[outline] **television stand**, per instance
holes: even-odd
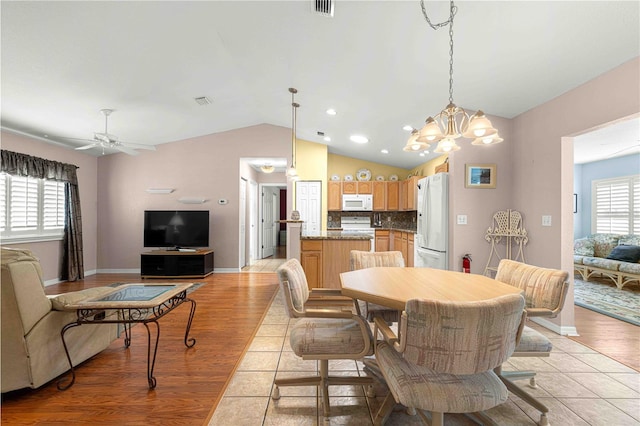
[[[213,273],[214,265],[214,251],[209,249],[200,249],[192,251],[156,250],[141,254],[141,278],[203,278]]]

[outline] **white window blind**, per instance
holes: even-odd
[[[630,234],[640,234],[640,175],[634,176],[594,181],[592,185],[593,213],[594,232],[601,233]]]
[[[0,223],[3,240],[14,241],[21,241],[58,238],[63,235],[65,216],[65,199],[64,182],[26,177],[13,176],[2,173],[0,177]]]

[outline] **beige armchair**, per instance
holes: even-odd
[[[2,248],[1,253],[1,393],[24,388],[37,388],[71,369],[65,353],[60,334],[62,327],[76,319],[76,311],[65,310],[66,304],[89,297],[96,296],[111,289],[107,287],[101,287],[49,297],[45,295],[40,263],[29,250]],[[65,337],[74,366],[86,360],[109,346],[111,342],[117,338],[117,324],[77,327],[69,331]]]
[[[320,374],[308,377],[284,378],[276,378],[272,397],[275,401],[280,398],[280,386],[317,386],[322,394],[323,416],[328,417],[330,412],[328,386],[333,385],[365,385],[372,386],[374,380],[370,377],[330,376],[328,372],[328,360],[358,360],[373,353],[372,336],[368,323],[361,317],[345,310],[327,309],[310,309],[305,306],[310,294],[305,274],[298,259],[290,259],[278,268],[277,272],[284,295],[286,309],[289,317],[296,320],[290,328],[290,344],[293,352],[304,360],[318,360],[320,364]],[[314,289],[313,294],[319,292],[328,295],[340,295],[340,290],[322,289]],[[314,300],[315,305],[323,302]]]
[[[415,408],[423,420],[434,426],[443,426],[444,413],[472,413],[484,425],[496,424],[483,411],[504,403],[508,398],[507,388],[493,370],[510,357],[516,346],[525,319],[524,300],[521,295],[515,294],[482,301],[466,302],[450,302],[414,299],[407,302],[399,324],[399,338],[394,333],[382,318],[375,318],[376,334],[381,333],[384,340],[377,343],[375,355],[390,392],[376,415],[375,425],[383,425],[397,402],[409,408]],[[422,410],[431,412],[431,422],[427,416]]]
[[[534,266],[503,258],[499,263],[495,279],[523,290],[525,296],[527,316],[554,318],[559,314],[563,307],[569,285],[567,272],[559,270]],[[538,425],[545,426],[549,424],[547,414],[549,410],[544,404],[516,384],[514,380],[528,378],[530,387],[537,388],[534,371],[503,371],[498,367],[498,373],[509,390],[541,413]],[[552,349],[552,344],[547,337],[533,329],[525,326],[519,343],[514,352],[513,357],[548,357]]]
[[[351,271],[356,270],[374,267],[405,267],[404,259],[400,251],[393,251],[373,252],[353,250],[350,253],[350,261]],[[357,301],[359,311],[367,320],[372,321],[374,316],[378,316],[383,318],[389,323],[394,322],[398,322],[399,318],[399,311],[383,306],[365,301]]]

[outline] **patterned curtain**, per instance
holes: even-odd
[[[63,262],[62,280],[73,281],[84,278],[82,235],[82,224],[77,175],[76,170],[77,166],[44,159],[24,154],[5,150],[1,150],[1,166],[0,171],[11,175],[31,177],[65,182],[65,193],[66,197]]]

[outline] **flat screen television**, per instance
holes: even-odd
[[[171,249],[182,248],[209,247],[209,210],[146,210],[144,214],[144,247],[165,247]]]

